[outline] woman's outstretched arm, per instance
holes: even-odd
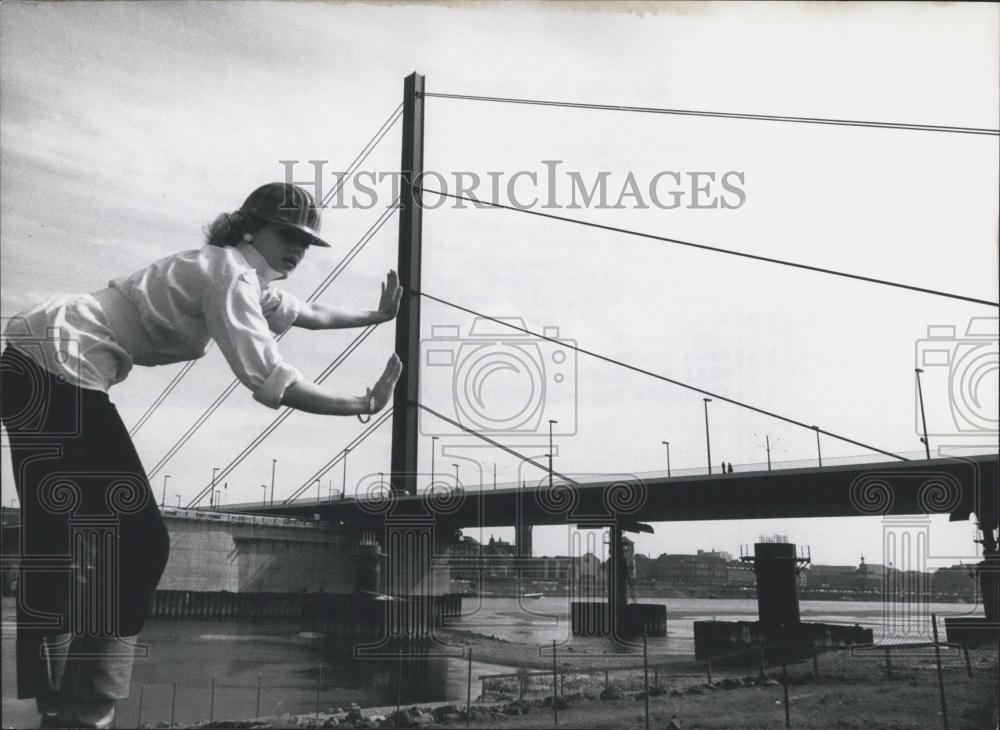
[[[336,329],[362,327],[388,321],[394,318],[398,312],[402,291],[396,271],[390,270],[385,281],[382,285],[379,306],[376,310],[358,311],[348,310],[323,302],[312,302],[303,304],[293,326],[309,329]]]
[[[370,391],[370,396],[342,396],[334,394],[315,384],[304,380],[297,380],[286,388],[281,399],[281,405],[316,414],[346,416],[368,414],[370,404],[372,413],[381,411],[388,403],[403,367],[398,356],[394,353],[389,359],[382,374]]]

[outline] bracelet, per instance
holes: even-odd
[[[363,424],[367,424],[371,419],[374,412],[374,405],[375,403],[374,398],[369,392],[367,395],[368,401],[368,407],[367,418],[362,418],[362,414],[356,414],[359,421]]]

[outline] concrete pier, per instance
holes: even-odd
[[[573,601],[571,605],[571,623],[573,636],[619,636],[623,638],[635,638],[644,635],[651,637],[659,637],[666,636],[667,626],[666,606],[658,604],[626,604],[617,610],[621,611],[616,632],[613,624],[611,608],[607,602]]]
[[[761,651],[768,660],[782,656],[808,655],[814,648],[866,644],[873,643],[873,631],[863,627],[801,622],[797,594],[797,577],[801,567],[811,559],[798,554],[797,547],[781,536],[763,538],[754,545],[754,553],[742,556],[741,560],[752,565],[756,576],[759,620],[755,622],[694,621],[695,656],[700,660],[741,662],[752,651]]]

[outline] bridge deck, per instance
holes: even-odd
[[[429,518],[454,526],[503,526],[525,521],[531,525],[605,523],[616,520],[651,522],[947,513],[955,520],[967,519],[972,512],[986,525],[997,527],[998,455],[989,455],[780,470],[639,480],[624,478],[573,485],[555,483],[554,487],[468,491],[450,496],[400,495],[379,504],[351,499],[328,501],[298,501],[291,504],[264,507],[261,503],[226,506],[226,511],[304,518],[374,524],[393,518]]]

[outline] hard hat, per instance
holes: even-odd
[[[310,235],[310,244],[325,247],[331,246],[318,236],[320,228],[320,214],[314,203],[312,196],[303,188],[287,183],[275,182],[263,185],[252,192],[241,207],[241,211],[264,221],[296,229]]]

